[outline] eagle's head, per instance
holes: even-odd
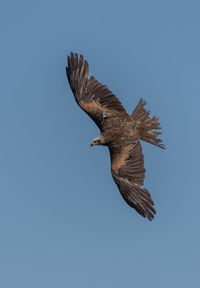
[[[94,139],[93,140],[90,145],[91,146],[101,145],[105,145],[104,142],[104,137],[101,135],[99,136]]]

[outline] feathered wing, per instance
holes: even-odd
[[[111,157],[111,169],[112,175],[125,201],[141,215],[148,218],[149,220],[153,219],[156,212],[153,207],[154,203],[148,190],[144,188],[140,188],[143,184],[145,173],[143,156],[141,147],[140,142],[136,139],[135,143],[127,144],[121,144],[119,143],[115,145],[114,144],[109,146],[110,153]],[[123,142],[126,143],[126,141]]]
[[[95,122],[102,131],[104,122],[107,117],[122,114],[126,115],[126,112],[119,100],[116,97],[107,87],[99,82],[92,76],[88,79],[89,70],[88,63],[84,59],[81,54],[80,57],[76,54],[71,53],[68,57],[68,67],[66,67],[66,71],[69,83],[75,97],[75,99],[78,104]]]

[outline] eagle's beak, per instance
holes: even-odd
[[[100,138],[100,137],[101,136],[97,137],[94,139],[93,140],[90,145],[91,146],[101,145]]]

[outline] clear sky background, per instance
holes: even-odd
[[[1,1],[0,16],[0,176],[0,288],[85,287],[89,288],[112,287],[166,288],[171,287],[200,287],[199,273],[200,267],[200,215],[199,165],[200,47],[200,6],[199,1],[67,1],[24,1]],[[90,147],[91,140],[100,134],[98,128],[92,121],[76,104],[65,76],[66,57],[71,51],[82,53],[90,63],[90,72],[116,94],[130,114],[142,96],[146,100],[152,116],[158,114],[164,132],[163,139],[167,148],[166,152],[147,143],[142,144],[145,157],[146,178],[145,185],[151,193],[157,212],[155,220],[150,222],[140,216],[124,202],[111,176],[108,150],[104,147]]]

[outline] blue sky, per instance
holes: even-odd
[[[0,272],[0,286],[5,288],[84,287],[92,288],[109,287],[163,287],[199,287],[199,262],[200,252],[199,209],[200,195],[198,179],[199,175],[199,164],[200,46],[199,32],[200,28],[199,5],[198,1],[60,1],[19,1],[1,1],[0,18],[1,41],[0,52],[0,129],[1,133],[0,150]],[[98,129],[89,117],[76,105],[65,75],[66,56],[72,51],[82,53],[90,63],[90,72],[116,94],[130,114],[142,96],[146,100],[152,115],[158,115],[164,132],[163,139],[167,147],[166,152],[146,143],[142,144],[145,157],[146,178],[145,185],[152,194],[157,212],[155,220],[150,222],[142,218],[124,202],[111,176],[108,150],[104,147],[90,147],[91,140],[100,134]]]

